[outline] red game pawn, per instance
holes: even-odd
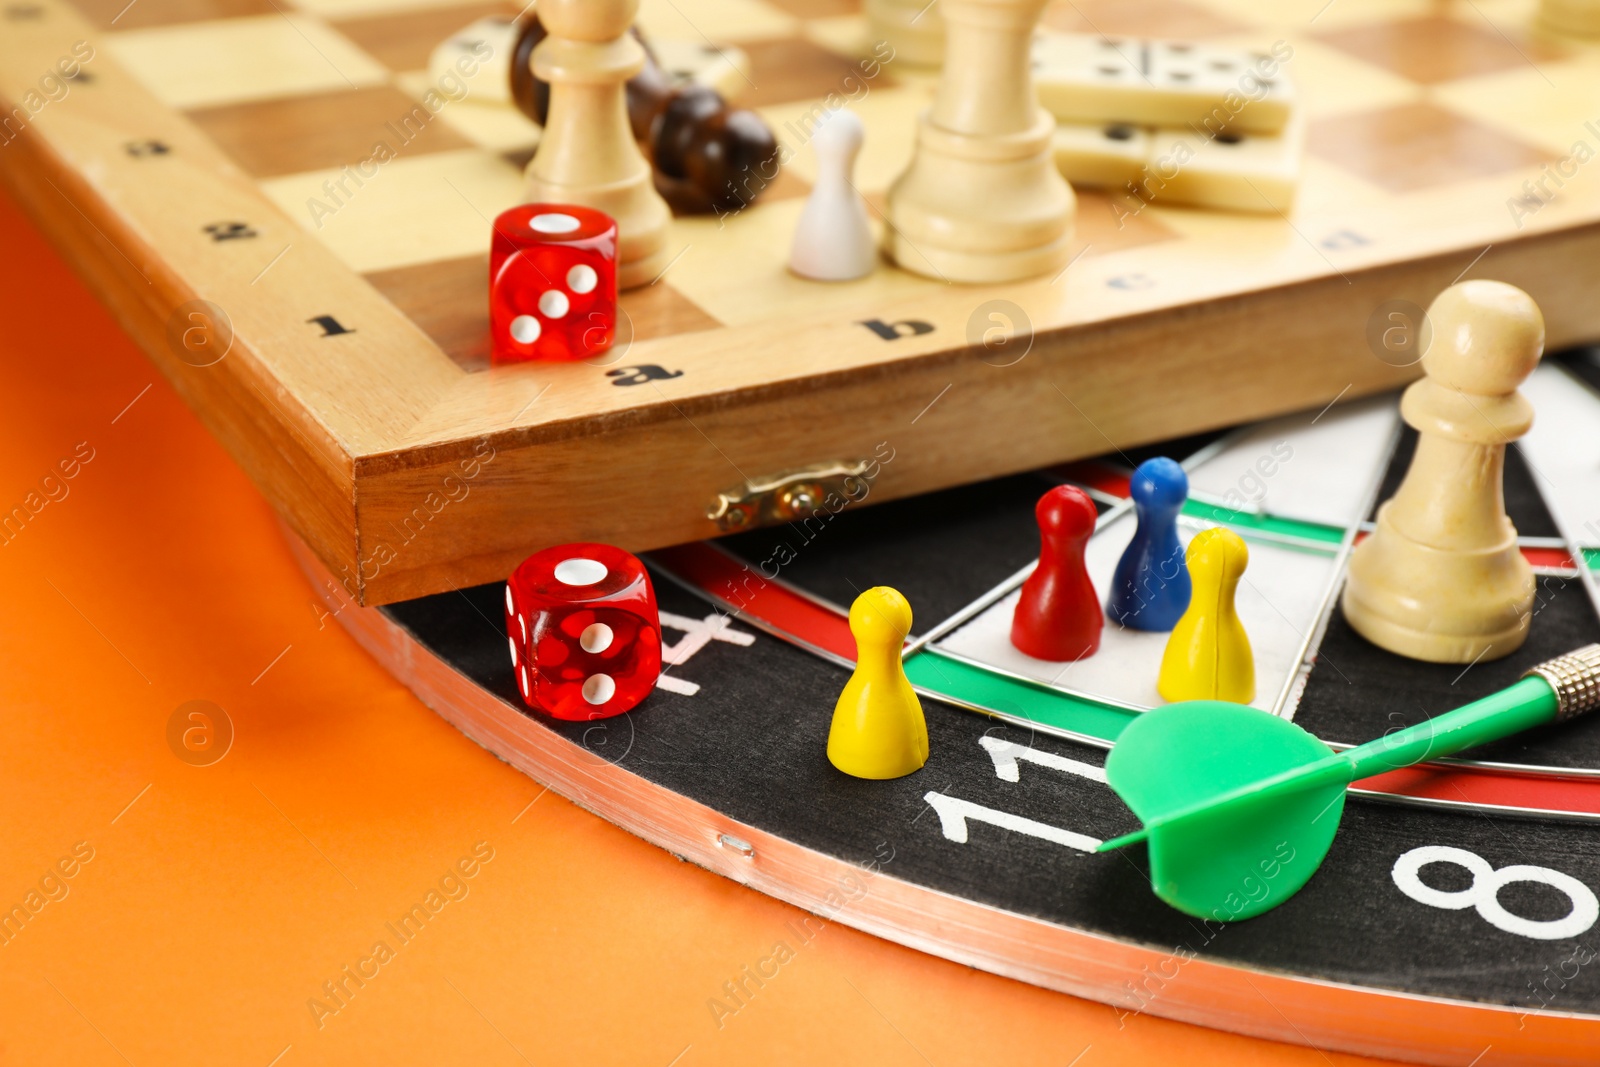
[[[631,710],[653,690],[661,670],[660,621],[653,590],[643,564],[636,557],[611,545],[579,542],[543,550],[527,558],[508,579],[506,589],[506,618],[512,669],[525,703],[558,719],[583,721],[608,717]]]
[[[1097,510],[1087,495],[1075,486],[1057,486],[1044,495],[1035,509],[1042,542],[1039,564],[1023,585],[1011,628],[1011,643],[1022,653],[1038,659],[1057,662],[1077,660],[1090,656],[1099,648],[1103,619],[1100,603],[1084,563],[1085,547],[1096,526]]]
[[[616,222],[600,211],[575,205],[523,204],[501,213],[495,221],[490,250],[490,338],[493,363],[533,360],[561,361],[586,359],[611,347],[616,333],[618,293],[616,269],[618,233]]]

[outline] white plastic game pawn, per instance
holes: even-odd
[[[852,181],[853,168],[864,139],[864,127],[857,114],[847,109],[838,109],[823,119],[816,129],[811,142],[817,163],[817,178],[797,224],[789,262],[790,270],[803,277],[823,281],[843,281],[859,278],[871,272],[877,264],[877,252],[864,201]]]
[[[1468,663],[1505,656],[1522,645],[1528,631],[1536,582],[1504,506],[1502,479],[1505,445],[1526,433],[1533,421],[1533,407],[1517,388],[1537,366],[1543,350],[1544,324],[1539,309],[1525,292],[1501,282],[1474,280],[1451,286],[1436,298],[1426,315],[1431,337],[1421,361],[1426,377],[1407,388],[1401,403],[1401,416],[1420,433],[1415,454],[1400,488],[1378,511],[1375,532],[1353,552],[1341,606],[1352,627],[1373,643],[1400,655],[1431,662]]]

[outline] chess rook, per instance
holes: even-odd
[[[1104,617],[1084,560],[1085,547],[1096,526],[1097,508],[1083,491],[1073,486],[1057,486],[1044,495],[1035,508],[1041,536],[1041,551],[1038,565],[1024,582],[1013,618],[1010,641],[1018,650],[1037,659],[1059,662],[1083,659],[1099,649]]]
[[[853,280],[871,272],[877,264],[877,252],[864,202],[852,181],[852,171],[865,134],[859,116],[845,108],[830,113],[821,121],[811,141],[817,162],[817,179],[798,222],[789,262],[790,270],[803,277],[825,281]]]
[[[936,67],[943,60],[945,45],[945,31],[939,5],[928,0],[865,0],[863,7],[869,20],[874,40],[885,40],[893,47],[896,61],[922,67]]]
[[[532,68],[535,77],[549,84],[549,108],[543,136],[526,172],[525,201],[578,204],[604,212],[617,222],[619,233],[618,279],[621,289],[651,283],[669,263],[665,242],[671,212],[653,186],[651,170],[633,138],[625,103],[625,82],[645,65],[645,50],[628,31],[637,9],[637,0],[541,0],[538,11],[548,36],[533,49]]]
[[[1008,281],[1053,272],[1067,263],[1075,208],[1074,194],[1054,166],[1051,144],[1056,122],[1038,103],[1030,73],[1030,38],[1046,0],[942,0],[940,6],[947,29],[946,56],[933,106],[920,117],[913,160],[889,190],[887,251],[893,260],[907,270],[944,281],[979,283]]]
[[[1378,510],[1375,533],[1354,551],[1341,604],[1349,623],[1369,641],[1398,654],[1430,662],[1463,663],[1504,656],[1521,646],[1527,634],[1535,585],[1531,568],[1519,551],[1516,531],[1505,512],[1502,479],[1505,445],[1527,432],[1533,422],[1532,406],[1516,389],[1533,371],[1543,351],[1544,327],[1541,312],[1525,292],[1500,282],[1473,280],[1450,287],[1435,299],[1427,314],[1431,336],[1421,361],[1426,377],[1410,386],[1402,398],[1401,414],[1420,434],[1414,458],[1397,493]]]

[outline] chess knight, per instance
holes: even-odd
[[[1528,632],[1535,589],[1533,571],[1519,550],[1517,532],[1505,512],[1502,481],[1505,447],[1532,427],[1533,407],[1516,388],[1536,369],[1544,347],[1544,325],[1539,309],[1525,292],[1504,283],[1474,279],[1441,292],[1430,308],[1422,365],[1426,376],[1406,389],[1400,413],[1420,434],[1415,455],[1399,490],[1378,511],[1375,533],[1353,553],[1342,605],[1351,626],[1374,643],[1397,654],[1431,662],[1468,663],[1505,656],[1521,646]]]

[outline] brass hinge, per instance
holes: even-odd
[[[719,493],[707,509],[707,516],[725,533],[805,518],[825,509],[835,511],[866,496],[880,461],[864,460],[821,463],[783,474],[749,480],[739,486]]]

